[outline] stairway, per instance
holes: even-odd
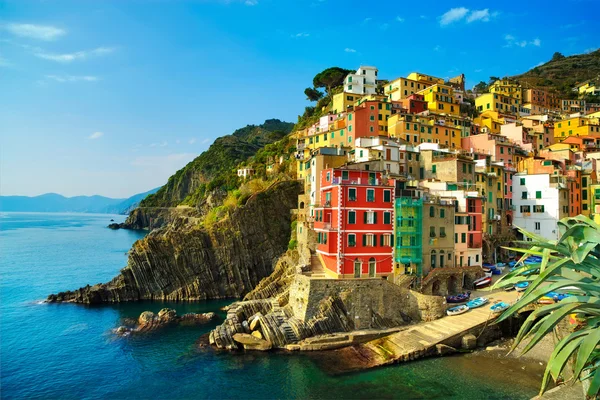
[[[311,259],[310,276],[313,278],[325,278],[325,272],[321,262],[319,258],[318,254],[314,253],[311,254]]]

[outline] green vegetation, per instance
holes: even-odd
[[[323,96],[324,94],[320,91],[314,88],[306,88],[304,92],[307,97],[307,100],[312,101],[316,101],[320,100]]]
[[[538,66],[523,74],[514,77],[522,84],[524,88],[539,87],[545,87],[555,90],[562,98],[577,98],[577,93],[571,90],[576,84],[600,77],[600,50],[585,54],[575,55],[567,57],[558,52],[554,53],[552,59],[546,63]]]
[[[326,69],[315,75],[313,79],[313,85],[315,89],[320,88],[326,88],[327,94],[331,95],[332,88],[343,85],[345,76],[355,71],[337,67],[331,67]]]
[[[171,207],[183,204],[195,206],[203,200],[206,193],[216,188],[231,190],[239,187],[239,180],[236,174],[236,167],[267,145],[282,139],[292,130],[293,124],[270,118],[260,125],[249,125],[236,131],[231,135],[220,137],[203,153],[169,178],[168,182],[156,193],[145,198],[141,203],[140,207]]]
[[[504,320],[525,307],[536,304],[538,300],[550,292],[567,291],[573,294],[557,303],[536,307],[522,326],[513,346],[513,350],[525,339],[529,340],[523,351],[525,353],[535,346],[545,336],[552,333],[560,322],[570,315],[575,315],[579,323],[570,326],[550,356],[543,379],[540,393],[544,392],[551,377],[555,382],[563,375],[563,371],[569,360],[572,360],[573,377],[570,381],[580,380],[589,382],[588,398],[596,398],[600,390],[600,252],[600,226],[585,216],[563,218],[558,224],[561,234],[560,241],[550,241],[540,236],[521,230],[522,233],[533,240],[530,249],[510,249],[524,254],[522,260],[531,255],[542,256],[541,265],[526,264],[512,272],[496,283],[495,287],[506,287],[522,281],[529,281],[530,285],[519,300],[501,315],[498,321]]]

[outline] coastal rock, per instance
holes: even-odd
[[[169,326],[179,324],[203,324],[217,318],[216,314],[212,312],[199,314],[189,313],[178,316],[175,310],[167,308],[163,308],[156,314],[150,311],[146,311],[140,314],[137,321],[137,326],[133,327],[122,326],[118,327],[115,331],[116,334],[123,336],[134,333],[154,331]]]
[[[462,348],[467,350],[471,350],[476,348],[477,346],[477,337],[472,334],[468,334],[463,336],[461,340]]]
[[[186,222],[172,223],[166,227],[155,230],[134,244],[129,253],[128,265],[110,282],[50,295],[47,302],[70,302],[91,304],[143,300],[170,300],[174,301],[228,298],[244,296],[273,271],[274,263],[287,247],[290,235],[291,218],[290,209],[295,208],[302,185],[296,181],[282,181],[251,197],[245,205],[234,209],[221,220],[208,226],[203,226]]]
[[[266,340],[244,333],[238,333],[233,336],[233,338],[236,342],[242,345],[244,349],[249,350],[255,350],[266,351],[271,349],[272,347],[271,343]]]

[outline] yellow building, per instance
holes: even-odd
[[[599,86],[594,82],[592,81],[588,81],[576,86],[579,96],[583,96],[590,95],[596,96],[600,95],[600,86]]]
[[[409,114],[395,114],[390,116],[388,123],[388,132],[389,136],[405,140],[409,144],[416,145],[423,143],[437,143],[452,148],[460,148],[461,142],[461,127],[453,125],[449,120],[448,122],[436,115],[429,115],[425,116]]]
[[[356,101],[361,97],[359,95],[352,93],[342,92],[333,95],[332,109],[331,111],[335,114],[347,111],[348,107],[354,105]]]
[[[490,93],[498,94],[509,97],[519,100],[518,104],[522,103],[523,96],[522,89],[521,85],[509,79],[502,79],[494,82],[489,88]]]
[[[522,100],[498,93],[485,93],[485,94],[478,96],[475,101],[476,109],[481,113],[487,111],[493,111],[503,113],[517,114]]]
[[[430,112],[454,115],[460,115],[460,105],[457,99],[454,98],[453,88],[450,86],[442,84],[434,84],[419,92],[419,94],[422,94],[427,102],[427,106]]]
[[[474,118],[473,122],[481,127],[488,127],[489,133],[500,134],[501,130],[501,126],[506,123],[502,115],[497,112],[493,111],[483,111],[478,117]]]
[[[596,117],[574,117],[555,122],[554,127],[554,134],[555,140],[561,140],[571,136],[577,136],[600,135],[600,118]]]
[[[411,72],[407,77],[407,79],[411,80],[425,84],[429,86],[436,84],[444,84],[444,79],[423,74],[416,72]]]

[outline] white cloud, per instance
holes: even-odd
[[[399,16],[397,16],[396,19],[396,21],[401,23],[405,21],[405,19]]]
[[[515,39],[515,37],[509,34],[506,34],[504,38],[506,39],[504,40],[511,41]]]
[[[197,139],[194,138],[190,139],[188,143],[191,144],[193,144],[197,141],[195,140]]]
[[[526,47],[527,43],[527,41],[523,40],[524,41],[519,41],[515,42],[516,45],[520,47]]]
[[[389,28],[389,24],[388,23],[384,23],[382,24],[378,27],[382,30],[387,30]]]
[[[534,39],[531,43],[533,45],[539,47],[541,46],[541,42],[539,38]]]
[[[490,16],[489,9],[485,8],[487,9],[479,10],[475,10],[470,13],[467,17],[467,23],[470,23],[475,21],[479,21],[488,22],[490,18]]]
[[[254,0],[247,0],[243,3],[247,6],[254,6],[258,4],[258,1]]]
[[[348,53],[356,53],[356,50],[352,48],[345,48],[344,51]]]
[[[79,82],[83,81],[88,82],[95,82],[99,80],[99,78],[95,76],[84,76],[64,75],[46,75],[46,78],[60,83],[75,82]]]
[[[527,45],[532,45],[538,47],[542,46],[541,45],[541,41],[538,37],[529,42],[526,40],[519,40],[514,36],[510,34],[506,34],[504,37],[506,44],[502,47],[510,47],[515,46],[523,48],[529,46]]]
[[[44,59],[61,63],[68,63],[72,62],[76,60],[82,60],[94,56],[100,56],[112,53],[114,50],[114,48],[104,47],[100,47],[95,49],[87,51],[80,51],[72,53],[58,54],[52,53],[48,53],[42,50],[43,49],[34,48],[34,56]]]
[[[309,37],[310,35],[310,34],[303,32],[301,32],[294,35],[290,35],[294,38],[296,38]]]
[[[466,7],[459,7],[457,8],[453,8],[443,14],[440,18],[440,25],[444,26],[461,20],[466,16],[469,11]]]
[[[98,139],[102,137],[105,134],[102,132],[93,132],[88,138],[92,140]]]
[[[43,25],[11,23],[4,25],[4,29],[16,36],[47,41],[55,40],[66,34],[65,30],[56,27]]]

